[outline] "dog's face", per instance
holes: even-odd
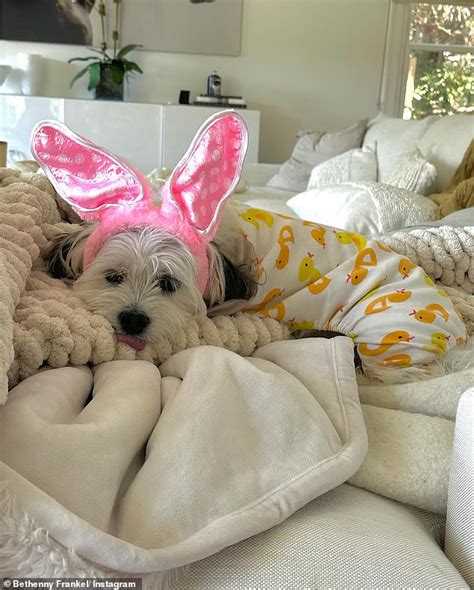
[[[190,318],[206,315],[207,306],[218,304],[230,299],[248,299],[255,286],[248,278],[248,274],[234,266],[213,244],[209,244],[208,251],[210,270],[209,284],[203,297],[197,286],[197,262],[187,248],[177,237],[157,228],[146,228],[126,231],[113,236],[104,245],[84,272],[82,265],[84,244],[96,224],[85,224],[78,232],[61,236],[54,240],[46,257],[50,272],[56,277],[74,280],[73,288],[91,312],[104,316],[114,327],[118,339],[141,351],[147,342],[156,342],[159,338],[174,335],[183,329]]]
[[[105,244],[97,256],[75,283],[74,288],[77,293],[86,303],[89,309],[106,317],[118,333],[131,337],[124,340],[133,346],[135,339],[154,341],[161,336],[168,336],[180,329],[189,318],[205,313],[206,307],[196,284],[197,269],[194,258],[177,238],[157,229],[148,228],[140,230],[124,232],[114,236]]]

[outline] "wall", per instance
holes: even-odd
[[[189,89],[195,94],[204,91],[207,75],[216,68],[223,79],[224,93],[244,95],[250,107],[262,110],[261,128],[260,161],[279,162],[289,157],[297,130],[304,128],[336,130],[376,113],[382,69],[388,0],[244,0],[242,31],[242,49],[240,57],[220,57],[150,52],[137,52],[132,56],[146,73],[130,82],[128,100],[144,102],[175,102],[180,89]],[[88,54],[83,47],[9,42],[2,41],[0,45],[0,63],[14,64],[17,52],[41,53],[46,59],[42,95],[88,97],[85,80],[71,90],[67,84],[79,67],[65,63],[69,58]]]

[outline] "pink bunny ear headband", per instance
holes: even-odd
[[[177,236],[189,249],[199,262],[198,285],[203,293],[207,284],[209,273],[206,245],[214,236],[226,201],[238,183],[248,143],[248,132],[245,122],[239,114],[233,111],[221,111],[210,117],[200,128],[186,153],[175,168],[163,189],[161,205],[153,204],[152,189],[141,173],[104,149],[79,136],[58,121],[42,121],[33,129],[31,141],[32,153],[61,197],[69,203],[84,220],[98,221],[99,225],[87,240],[84,252],[84,268],[89,265],[109,238],[125,229],[155,226]]]

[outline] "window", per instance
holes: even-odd
[[[474,112],[473,86],[474,82],[474,2],[458,0],[450,4],[438,1],[412,2],[408,0],[392,0],[389,19],[387,46],[384,71],[384,81],[381,102],[385,112],[408,119],[419,119],[431,114],[443,115],[462,112]]]
[[[442,115],[458,112],[474,111],[473,90],[474,77],[473,72],[474,12],[471,7],[440,4],[415,3],[410,6],[409,55],[408,73],[406,83],[403,115],[404,119],[421,118],[430,114],[438,114]]]

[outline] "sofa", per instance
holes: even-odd
[[[391,170],[403,156],[416,150],[434,166],[436,174],[434,181],[429,188],[429,193],[441,193],[449,184],[466,151],[473,136],[474,121],[471,115],[457,115],[446,117],[428,117],[424,119],[406,121],[381,114],[369,122],[360,148],[374,151],[377,165],[376,182],[368,183],[343,183],[339,185],[325,197],[313,191],[298,195],[301,201],[305,195],[309,202],[318,200],[318,208],[316,213],[309,207],[309,214],[302,215],[291,206],[291,200],[299,191],[284,190],[265,185],[280,170],[280,164],[252,164],[245,167],[244,177],[246,189],[235,195],[235,199],[243,201],[252,207],[267,209],[284,214],[303,217],[308,220],[333,225],[349,230],[364,233],[381,234],[387,231],[401,229],[404,225],[400,218],[393,224],[386,227],[384,232],[376,226],[359,224],[347,214],[349,226],[327,222],[340,217],[335,210],[329,218],[325,210],[331,207],[335,192],[343,192],[349,189],[349,195],[356,189],[360,194],[362,185],[369,185],[369,194],[375,191],[384,192],[388,200],[392,199],[394,204],[400,199],[395,187],[392,192],[389,183]],[[412,197],[424,202],[428,210],[432,207],[430,214],[418,218],[431,222],[436,218],[435,205],[428,199],[423,199],[413,193],[407,193],[408,203]],[[357,211],[364,202],[363,195],[353,208]],[[468,219],[474,224],[473,210],[467,212]],[[391,211],[386,211],[388,217]]]
[[[177,579],[176,590],[272,589],[374,588],[461,589],[474,587],[474,496],[473,492],[474,472],[474,389],[469,389],[461,398],[458,408],[449,486],[447,519],[413,507],[399,503],[347,484],[343,484],[308,504],[283,523],[263,533],[232,546],[202,561],[191,564],[185,575]]]

